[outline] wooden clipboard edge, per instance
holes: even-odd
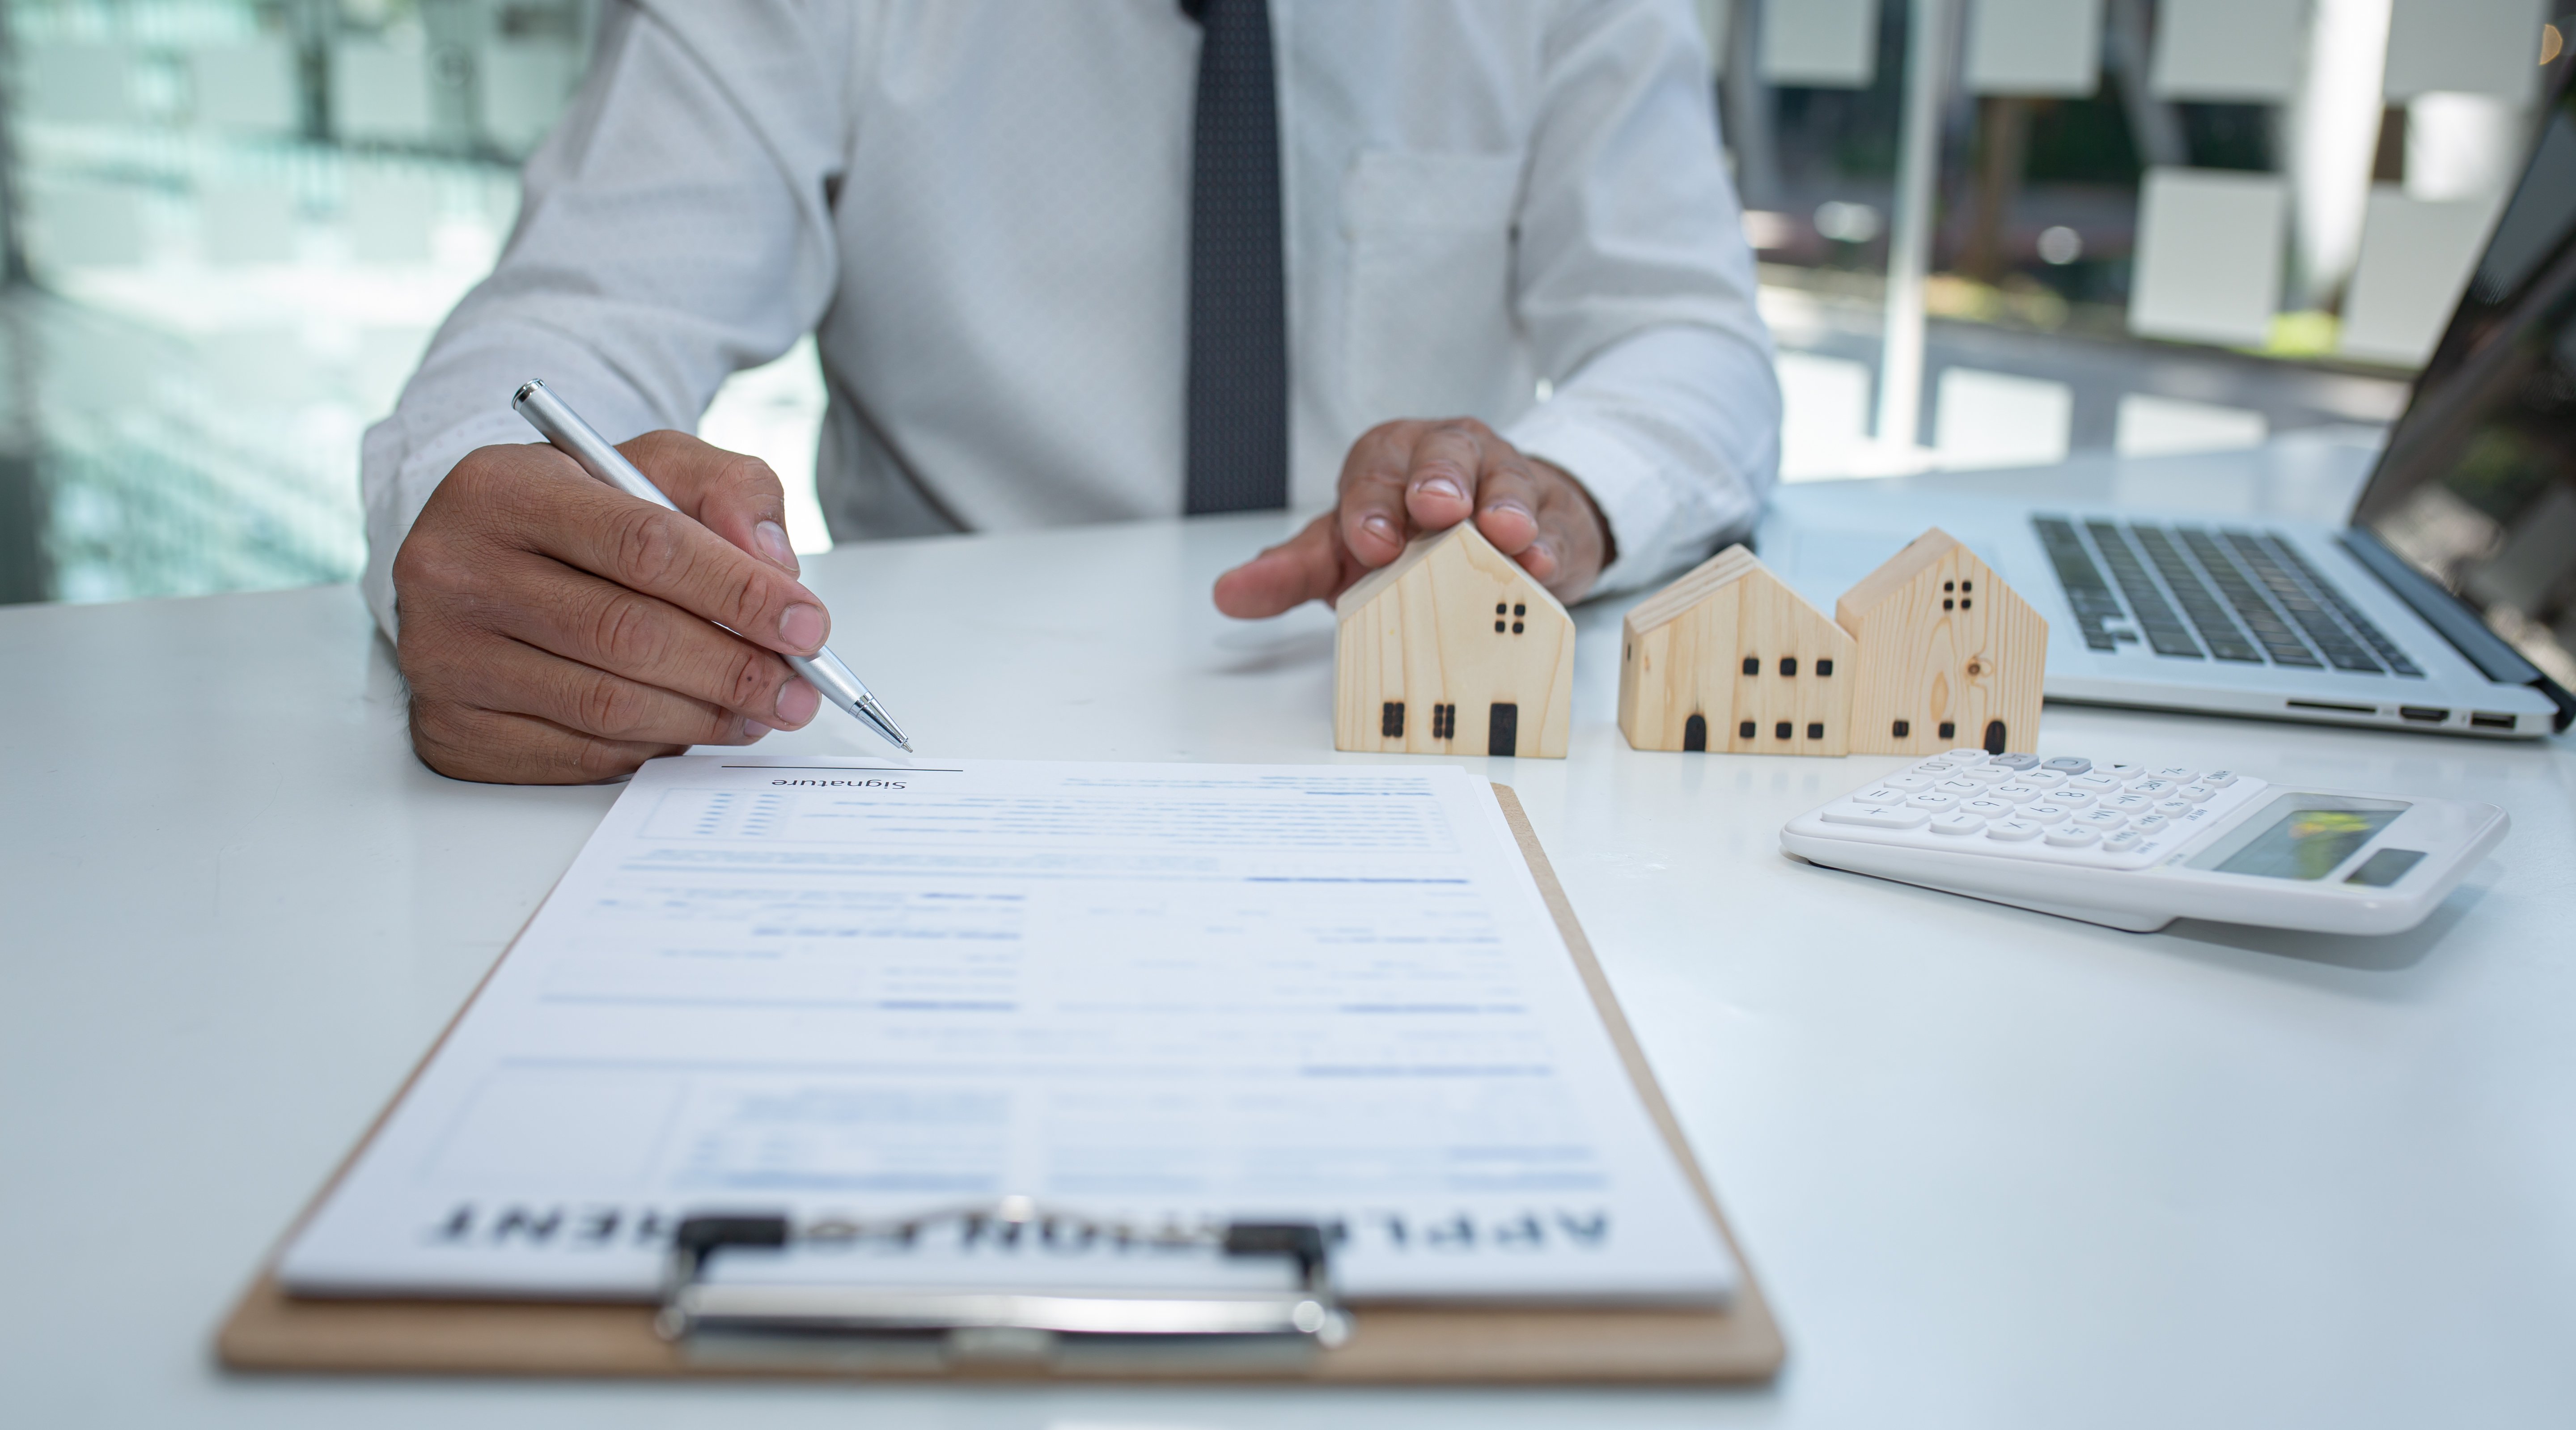
[[[1785,1358],[1786,1347],[1747,1258],[1724,1215],[1714,1192],[1656,1078],[1513,787],[1493,783],[1495,798],[1566,944],[1568,951],[1645,1109],[1742,1272],[1742,1287],[1726,1318],[1740,1321],[1748,1342],[1742,1348],[1764,1379],[1775,1373]]]
[[[1644,1056],[1523,808],[1511,787],[1493,783],[1493,794],[1644,1107],[1744,1274],[1737,1296],[1725,1310],[1359,1307],[1360,1334],[1300,1374],[1164,1371],[1102,1375],[1116,1380],[1336,1384],[1710,1384],[1768,1382],[1785,1358],[1785,1344],[1752,1272]],[[629,1304],[302,1298],[289,1296],[275,1278],[276,1259],[343,1180],[474,1005],[527,926],[523,927],[291,1227],[227,1316],[214,1341],[220,1365],[239,1373],[424,1374],[579,1378],[688,1377],[906,1380],[1071,1380],[1091,1378],[1077,1371],[988,1369],[866,1374],[829,1366],[697,1364],[652,1331],[654,1307]]]

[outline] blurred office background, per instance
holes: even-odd
[[[1745,199],[1787,397],[1786,476],[1807,481],[1925,467],[2033,464],[2096,448],[2148,453],[2246,445],[2298,429],[2368,429],[2395,416],[2494,216],[2566,33],[2559,0],[1698,0],[1730,159]],[[356,482],[359,432],[387,410],[441,315],[492,263],[514,217],[516,169],[577,86],[596,26],[596,0],[0,0],[0,234],[0,601],[120,599],[349,580],[364,556]],[[1908,66],[1917,28],[1931,32],[1938,84],[1921,386],[1912,413],[1882,405],[1879,375]],[[809,344],[728,384],[700,429],[712,441],[761,454],[807,490],[824,392]],[[790,523],[802,549],[829,545],[808,496]]]

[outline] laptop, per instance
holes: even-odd
[[[2051,623],[2045,693],[2050,700],[2264,717],[2497,738],[2535,738],[2568,728],[2576,708],[2576,434],[2576,90],[2562,86],[2549,108],[2529,162],[2436,349],[2341,527],[2181,511],[2107,510],[1823,483],[1782,488],[1756,534],[1763,560],[1821,608],[1924,527],[1938,525],[1971,547]]]

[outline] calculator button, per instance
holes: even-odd
[[[2103,808],[2132,813],[2141,812],[2151,808],[2155,802],[2152,796],[2129,793],[2122,793],[2101,798],[2099,805]]]
[[[2041,833],[2043,827],[2026,819],[2014,818],[1991,823],[1986,831],[1987,838],[2009,842],[2025,841],[2035,837]]]
[[[1828,822],[1892,829],[1908,829],[1921,826],[1930,816],[1919,808],[1850,806],[1827,809],[1821,812],[1821,818]]]
[[[2026,806],[2019,811],[2021,818],[2043,824],[2056,824],[2067,820],[2074,812],[2060,805],[2042,802]]]
[[[2053,790],[2067,783],[2069,777],[2059,772],[2042,769],[2023,771],[2016,777],[2018,782],[2038,788]]]
[[[2088,773],[2069,780],[2068,787],[2090,791],[2099,794],[2105,794],[2122,788],[2122,782],[2117,778],[2097,773]]]
[[[1908,796],[1905,802],[1907,807],[1938,812],[1951,810],[1958,806],[1960,800],[1952,794],[1939,791],[1927,791]]]
[[[1988,763],[2018,771],[2036,768],[2041,762],[2037,756],[2025,753],[2007,753],[1988,757]]]
[[[1985,797],[1962,802],[1958,812],[1989,820],[2011,817],[2016,814],[2016,806],[2006,801]]]
[[[2046,797],[2050,802],[2072,810],[2082,810],[2092,807],[2096,802],[2095,796],[2087,792],[2068,790],[2057,790],[2048,792]]]
[[[1988,758],[1985,751],[1978,747],[1960,747],[1944,752],[1942,757],[1964,764],[1981,764]]]
[[[2176,797],[2194,803],[2205,802],[2216,794],[2217,790],[2204,783],[2196,782],[2186,785],[2175,792]]]
[[[1980,782],[1957,778],[1953,778],[1939,782],[1930,792],[1940,793],[1960,798],[1976,797],[1986,792],[1986,786]]]
[[[1971,769],[1962,769],[1953,772],[1952,778],[1964,779],[1986,783],[1995,783],[2013,779],[2015,772],[2008,769],[1991,766],[1982,766]]]
[[[2069,825],[2051,829],[2046,833],[2046,842],[2052,846],[2065,847],[2083,847],[2096,843],[2101,837],[2094,829],[2078,825]]]
[[[2143,842],[2142,838],[2135,830],[2122,830],[2104,835],[2099,847],[2105,852],[2114,854],[2125,853],[2135,849]]]
[[[2201,782],[2215,789],[2224,789],[2235,783],[2238,778],[2230,771],[2220,770],[2206,773],[2201,778]]]
[[[1908,771],[1913,774],[1938,775],[1949,772],[1956,768],[1955,763],[1946,759],[1934,758],[1920,762]]]
[[[1909,773],[1894,776],[1883,782],[1888,787],[1913,792],[1932,788],[1936,782],[1936,777]]]
[[[2131,792],[2145,795],[2160,796],[2170,793],[2176,786],[2174,782],[2160,778],[2151,778],[2136,780],[2129,787]]]
[[[2125,780],[2136,778],[2148,773],[2143,765],[2127,762],[2113,762],[2095,765],[2094,771]]]
[[[2083,775],[2092,768],[2092,761],[2082,757],[2054,757],[2043,762],[2042,768],[2072,776]]]
[[[2007,801],[2016,804],[2028,803],[2041,797],[2041,790],[2014,781],[1996,785],[1983,791],[1986,797]]]
[[[2188,767],[2173,766],[2156,769],[2150,772],[2152,777],[2171,781],[2177,784],[2187,783],[2196,778],[2199,772]]]
[[[2159,800],[2152,807],[2154,811],[2168,817],[2176,817],[2189,812],[2195,807],[2191,801],[2176,797]]]
[[[1985,829],[1987,821],[1982,818],[1962,813],[1954,812],[1936,817],[1931,821],[1930,828],[1933,833],[1950,836],[1962,836],[1973,835]]]
[[[2071,822],[2103,832],[2119,828],[2127,822],[2126,816],[2114,810],[2098,808],[2084,811],[2075,816]]]
[[[1910,792],[1887,786],[1879,786],[1856,793],[1850,797],[1854,803],[1875,806],[1892,806],[1902,804]]]
[[[2144,836],[2152,836],[2168,827],[2171,822],[2165,815],[2151,812],[2135,818],[2131,821],[2130,829]]]

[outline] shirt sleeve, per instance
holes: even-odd
[[[432,491],[462,457],[482,445],[535,440],[509,403],[520,382],[541,377],[614,442],[661,427],[692,429],[725,376],[779,356],[816,323],[833,293],[838,264],[830,206],[846,119],[830,59],[848,51],[820,30],[838,22],[844,7],[783,0],[609,0],[591,73],[564,118],[524,168],[521,214],[494,272],[465,297],[440,328],[391,415],[368,430],[362,446],[361,481],[369,550],[362,590],[388,638],[398,631],[392,559]]]
[[[1607,519],[1617,550],[1596,591],[1641,587],[1704,557],[1719,537],[1747,529],[1778,472],[1780,401],[1770,339],[1756,308],[1756,273],[1737,201],[1721,159],[1706,52],[1689,5],[1680,0],[1615,0],[1571,7],[1553,26],[1543,64],[1544,95],[1520,215],[1516,303],[1541,373],[1553,382],[1553,394],[1502,434],[1526,452],[1562,467],[1583,483]]]

